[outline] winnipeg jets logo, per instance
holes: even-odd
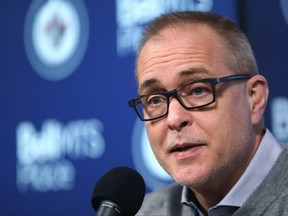
[[[25,25],[25,46],[28,58],[35,71],[42,77],[49,80],[58,80],[66,78],[75,71],[81,61],[87,46],[88,38],[88,19],[84,4],[76,0],[71,1],[57,0],[51,0],[47,1],[33,1],[27,14]]]
[[[62,43],[64,37],[67,30],[67,23],[59,17],[58,16],[56,13],[47,23],[44,29],[45,32],[51,41],[52,48],[57,49]]]

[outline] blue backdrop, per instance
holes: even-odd
[[[147,192],[171,181],[169,177],[159,166],[151,153],[143,125],[132,110],[128,108],[127,101],[136,95],[136,86],[134,78],[134,64],[135,54],[142,28],[155,16],[172,11],[191,10],[213,11],[229,17],[236,21],[247,34],[252,44],[261,72],[268,78],[270,86],[270,98],[265,117],[266,125],[282,143],[288,143],[288,92],[287,88],[288,48],[288,0],[259,1],[253,0],[199,0],[126,0],[104,1],[74,0],[43,0],[27,1],[9,0],[0,2],[0,24],[1,28],[0,41],[0,158],[1,177],[0,182],[0,215],[94,215],[90,202],[91,194],[95,183],[106,171],[117,166],[127,166],[137,169],[143,176],[147,185]]]

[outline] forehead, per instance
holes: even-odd
[[[161,30],[158,34],[149,40],[147,42],[143,47],[139,55],[137,65],[137,73],[139,86],[140,88],[141,83],[149,79],[174,79],[180,71],[194,70],[194,68],[202,68],[209,72],[217,69],[214,67],[221,67],[222,63],[224,49],[223,48],[220,37],[209,27],[205,26],[195,26],[187,25],[182,27],[172,28],[172,27]]]

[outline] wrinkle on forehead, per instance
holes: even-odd
[[[187,42],[187,44],[173,48],[163,49],[162,47],[161,51],[157,50],[152,47],[151,48],[147,48],[150,55],[140,59],[138,63],[138,70],[145,71],[150,69],[148,68],[152,68],[161,64],[170,63],[174,61],[178,61],[180,60],[176,57],[184,54],[184,56],[180,58],[183,61],[189,61],[191,56],[193,55],[193,59],[201,61],[201,58],[206,54],[206,50],[197,48],[198,49],[194,49],[190,47],[188,48],[189,44]],[[206,59],[209,61],[212,61],[211,57],[210,59]]]
[[[167,28],[163,29],[156,35],[149,39],[143,47],[139,55],[137,66],[137,71],[139,74],[139,69],[146,69],[146,64],[150,64],[150,67],[154,66],[158,63],[158,59],[162,57],[161,61],[165,64],[165,61],[169,61],[174,57],[170,55],[182,54],[193,55],[197,56],[203,54],[208,51],[205,48],[201,49],[201,46],[197,46],[199,39],[199,35],[202,35],[207,38],[206,43],[213,47],[220,46],[222,47],[222,48],[218,50],[223,50],[220,37],[216,33],[213,29],[204,25],[186,24],[186,25]],[[147,53],[151,54],[150,56],[144,55],[143,57],[143,53],[147,54]],[[195,45],[197,48],[196,50],[192,50]],[[163,44],[166,44],[164,49]]]

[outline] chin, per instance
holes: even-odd
[[[173,173],[177,173],[175,175],[171,175],[175,180],[177,182],[182,185],[184,185],[193,188],[197,188],[202,186],[208,183],[211,178],[209,175],[204,175],[206,174],[200,171],[202,170],[194,170],[190,168],[191,169],[187,169],[180,171],[179,171],[180,169],[177,170]]]

